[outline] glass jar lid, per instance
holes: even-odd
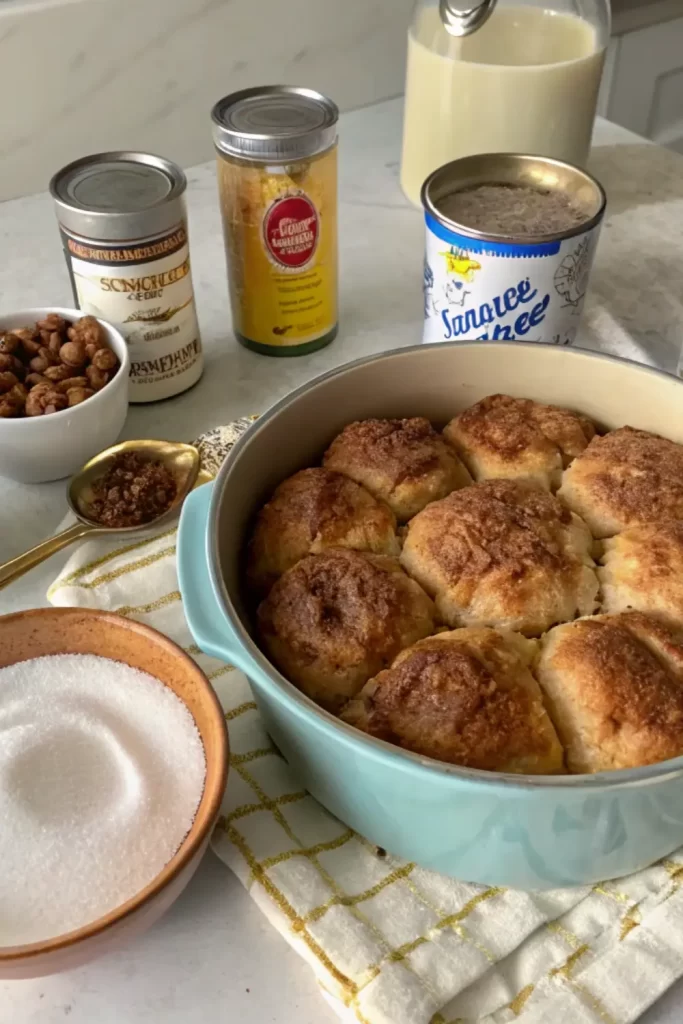
[[[338,110],[333,102],[317,91],[287,86],[268,86],[246,89],[229,95],[218,101],[213,108],[212,113],[214,143],[219,151],[249,159],[271,162],[289,161],[310,157],[329,148],[336,142]]]

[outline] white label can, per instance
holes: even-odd
[[[184,202],[186,179],[180,168],[165,159],[141,153],[105,153],[74,162],[54,176],[50,188],[55,200],[64,250],[78,308],[116,325],[127,339],[131,359],[130,402],[151,402],[177,395],[192,386],[202,375],[203,359],[193,293]]]
[[[424,269],[424,343],[462,340],[543,342],[567,345],[575,341],[605,207],[605,196],[599,184],[579,169],[550,159],[509,155],[466,158],[442,167],[427,179],[423,191],[426,225],[426,245]],[[586,224],[557,237],[542,236],[537,239],[488,236],[452,221],[439,212],[439,201],[458,190],[482,184],[522,184],[548,188],[551,177],[554,186],[577,198],[587,208]]]

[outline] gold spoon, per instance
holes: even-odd
[[[197,482],[200,471],[200,460],[198,450],[190,445],[177,442],[149,440],[135,440],[121,443],[105,450],[94,457],[70,480],[67,489],[67,502],[78,521],[66,529],[0,566],[0,590],[28,571],[73,542],[86,536],[103,535],[132,535],[149,529],[177,514],[183,502]],[[134,452],[150,460],[161,461],[174,477],[176,484],[176,495],[170,507],[154,520],[141,525],[123,528],[111,528],[103,526],[90,515],[93,498],[93,484],[107,472],[115,458],[123,452]]]

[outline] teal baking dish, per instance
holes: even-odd
[[[628,423],[683,442],[683,384],[672,376],[636,364],[578,350],[535,344],[468,343],[412,347],[348,364],[299,388],[261,417],[232,450],[215,483],[195,491],[183,507],[178,546],[180,585],[190,629],[201,650],[240,667],[249,677],[266,727],[304,786],[335,815],[381,847],[426,867],[471,882],[537,889],[587,884],[637,871],[683,845],[683,757],[645,768],[586,776],[523,777],[463,769],[424,758],[365,735],[323,711],[285,679],[262,654],[252,636],[248,612],[241,593],[240,566],[250,517],[284,477],[315,462],[342,425],[368,416],[427,416],[439,425],[487,394],[502,392],[577,408],[608,429]]]

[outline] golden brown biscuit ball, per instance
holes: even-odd
[[[683,519],[683,446],[654,434],[627,426],[592,440],[583,454],[576,459],[566,471],[558,495],[568,506],[585,520],[595,536],[601,538],[611,536],[633,525],[670,519]]]
[[[259,631],[270,657],[284,675],[311,698],[330,710],[337,710],[364,685],[367,680],[391,662],[401,649],[430,634],[434,628],[434,606],[419,585],[404,573],[396,559],[341,549],[331,549],[320,554],[307,556],[286,572],[275,584],[257,612]]]
[[[578,774],[629,768],[655,763],[683,754],[683,647],[662,624],[640,613],[634,612],[615,616],[597,616],[557,626],[543,638],[541,654],[536,673],[545,695],[548,709],[565,749],[569,770]]]
[[[252,589],[264,596],[281,575],[304,556],[321,552],[330,547],[341,547],[397,556],[400,550],[394,515],[386,504],[377,500],[366,490],[344,475],[322,468],[310,468],[297,473],[280,484],[270,500],[257,515],[248,551],[247,574]]]
[[[420,641],[402,652],[390,667],[368,683],[342,714],[343,719],[368,733],[416,753],[450,763],[489,771],[530,774],[551,774],[563,771],[563,752],[543,703],[540,689],[529,668],[536,652],[536,643],[516,634],[487,629],[468,628],[442,634]]]
[[[661,620],[674,629],[683,630],[683,521],[679,520],[632,527],[604,542],[604,552],[601,559],[602,565],[597,571],[602,593],[602,611],[610,613],[618,613],[629,610],[641,611]]]
[[[377,498],[387,502],[400,523],[404,523],[428,504],[471,482],[470,475],[453,450],[424,418],[405,419],[369,419],[349,424],[331,444],[324,456],[325,467],[342,473],[364,486]]]
[[[438,613],[451,626],[495,626],[519,631],[531,636],[538,635],[556,623],[591,613],[595,608],[598,585],[591,556],[592,538],[585,524],[546,491],[525,482],[495,480],[472,485],[428,506],[408,524],[400,563],[435,599]]]
[[[550,491],[560,486],[563,469],[584,450],[595,434],[595,429],[590,420],[568,409],[500,394],[485,398],[453,419],[444,430],[444,436],[453,445],[475,480],[501,478],[530,480]]]

